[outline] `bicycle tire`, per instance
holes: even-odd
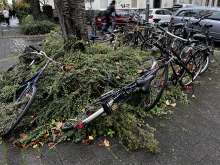
[[[201,73],[202,69],[204,70],[207,69],[208,65],[204,65],[203,62],[205,59],[206,61],[206,56],[203,54],[204,55],[200,55],[201,51],[197,51],[191,55],[194,57],[188,57],[191,59],[187,60],[186,66],[188,69],[193,75],[192,77],[189,73],[188,74],[186,70],[184,70],[182,75],[180,79],[180,84],[184,86],[186,86],[192,83]],[[205,58],[203,58],[204,56]],[[206,62],[205,64],[207,64]],[[190,77],[187,77],[188,76]],[[184,80],[185,79],[187,80]]]
[[[7,124],[5,124],[2,132],[1,135],[2,136],[4,137],[10,134],[20,122],[29,109],[32,103],[37,90],[36,86],[29,85],[21,91],[19,97],[16,99],[15,104],[19,104],[20,101],[20,104],[23,100],[21,99],[26,99],[26,98],[28,99],[23,101],[25,101],[21,108],[17,108],[16,110],[18,111],[15,117],[16,118],[11,119],[11,122],[7,122]]]
[[[144,107],[145,111],[149,111],[157,105],[160,100],[161,97],[165,88],[166,88],[168,80],[168,65],[165,65],[165,66],[161,68],[157,71],[155,76],[153,80],[151,82],[149,88],[147,92],[148,93],[147,96],[146,100],[144,100]],[[158,71],[162,71],[162,75],[158,73],[160,72]],[[156,92],[156,94],[152,92],[154,92],[153,90],[157,91]],[[159,79],[157,79],[157,77],[159,74]]]
[[[200,74],[202,74],[208,69],[210,61],[210,57],[208,55],[205,59],[203,66],[200,72]]]

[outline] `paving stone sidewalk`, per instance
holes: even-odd
[[[19,27],[9,27],[1,26],[0,24],[0,70],[5,69],[9,68],[7,67],[9,66],[15,63],[16,63],[17,54],[20,52],[22,52],[26,46],[31,45],[37,45],[42,42],[42,41],[45,37],[45,35],[37,36],[30,36],[22,35],[20,32]]]
[[[192,99],[190,105],[179,105],[176,107],[174,115],[172,115],[170,119],[161,119],[153,122],[152,124],[157,128],[157,135],[156,135],[160,142],[160,146],[161,150],[159,154],[154,155],[142,150],[130,152],[126,150],[124,146],[118,143],[116,139],[110,140],[112,141],[112,145],[109,149],[98,146],[96,143],[92,145],[87,145],[68,143],[63,143],[59,145],[54,149],[50,150],[46,147],[39,149],[35,149],[21,150],[9,144],[4,143],[0,145],[0,165],[220,165],[220,85],[220,52],[217,52],[215,57],[216,59],[215,63],[212,63],[210,69],[200,78],[195,86],[195,94],[196,98]]]

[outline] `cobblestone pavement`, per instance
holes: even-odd
[[[0,165],[46,165],[220,165],[220,83],[220,52],[218,52],[215,57],[216,59],[215,63],[212,63],[210,68],[197,82],[195,86],[195,94],[196,98],[192,98],[190,104],[186,105],[179,105],[176,107],[174,115],[172,115],[170,119],[163,119],[152,121],[153,126],[157,128],[157,135],[156,135],[160,142],[160,146],[161,150],[159,154],[153,155],[143,150],[135,151],[127,151],[123,145],[119,144],[116,139],[111,140],[112,144],[109,149],[98,146],[97,144],[87,145],[68,143],[59,144],[55,149],[50,150],[46,147],[35,149],[21,150],[9,144],[4,143],[0,145]]]

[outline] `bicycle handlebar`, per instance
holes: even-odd
[[[66,65],[56,61],[49,57],[47,55],[45,52],[37,48],[32,45],[28,46],[35,51],[37,52],[32,52],[30,53],[35,54],[40,56],[44,56],[48,61],[53,63],[54,64],[59,66],[63,71],[67,72],[71,70],[73,70],[71,69],[75,67],[74,66],[73,64],[68,64]],[[32,65],[35,61],[34,59],[31,64]]]

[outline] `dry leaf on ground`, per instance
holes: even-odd
[[[108,139],[107,141],[106,137],[105,139],[100,141],[99,146],[110,147],[110,143]]]

